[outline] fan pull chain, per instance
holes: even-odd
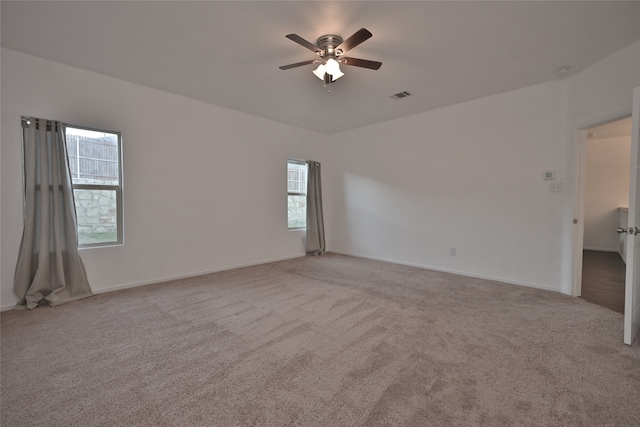
[[[333,81],[333,79],[330,75],[329,78],[325,78],[323,87],[326,88],[327,88],[329,95],[331,92],[331,84]],[[325,75],[326,77],[326,74]]]

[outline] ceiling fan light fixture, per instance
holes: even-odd
[[[324,80],[325,68],[324,64],[320,64],[313,72],[319,79]]]
[[[344,76],[344,73],[341,71],[339,66],[333,73],[329,73],[329,71],[326,72],[330,74],[331,74],[331,80],[334,81],[338,80],[340,77]]]
[[[333,34],[327,34],[318,38],[315,44],[308,41],[296,34],[288,34],[284,37],[312,51],[317,57],[313,59],[286,65],[278,67],[282,70],[285,70],[311,64],[321,63],[313,72],[317,77],[325,82],[325,86],[345,75],[340,69],[340,63],[347,65],[375,70],[378,70],[382,64],[381,62],[361,59],[344,57],[343,54],[357,46],[373,36],[368,30],[362,28],[345,40],[340,36]]]
[[[334,81],[343,76],[345,74],[341,72],[339,68],[335,74],[331,74],[332,76],[333,81]]]
[[[325,74],[330,74],[332,77],[332,82],[343,76],[344,74],[340,69],[337,61],[331,59],[325,64],[320,64],[313,72],[313,74],[320,79],[324,81]],[[330,67],[328,64],[330,60],[336,63],[333,73],[329,71]]]
[[[330,74],[332,75],[336,75],[342,72],[340,70],[339,64],[335,59],[331,58],[330,58],[326,61],[325,66],[325,71]]]

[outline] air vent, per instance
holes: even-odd
[[[390,96],[393,100],[394,99],[398,100],[412,95],[412,94],[406,91],[403,91]]]

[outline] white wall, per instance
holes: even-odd
[[[331,138],[329,157],[332,161],[330,188],[333,209],[329,210],[332,226],[327,233],[333,251],[416,265],[551,289],[571,293],[574,233],[573,219],[577,200],[577,129],[630,113],[632,89],[640,85],[640,41],[571,77],[339,134]],[[545,170],[554,170],[565,190],[560,193],[549,193],[549,182],[542,179]],[[449,255],[451,248],[456,248],[457,256]]]
[[[15,304],[17,299],[12,290],[14,269],[22,231],[22,182],[20,116],[25,115],[61,120],[67,123],[123,132],[125,246],[87,249],[81,251],[92,287],[96,291],[303,255],[302,232],[287,231],[286,162],[288,157],[307,158],[323,161],[320,143],[325,140],[323,135],[137,85],[8,50],[2,48],[2,152],[1,156],[2,214],[1,305],[5,307]]]
[[[629,165],[631,142],[631,137],[620,137],[616,138],[605,138],[589,140],[586,145],[587,149],[587,162],[585,208],[584,229],[584,249],[618,252],[620,239],[615,230],[619,225],[619,207],[628,207],[629,179],[630,172]]]
[[[565,178],[563,144],[556,137],[561,118],[562,82],[553,82],[453,106],[340,134],[333,139],[331,156],[334,164],[332,188],[334,196],[333,226],[329,233],[334,251],[446,270],[546,288],[559,288],[561,245],[557,236],[562,232],[562,201],[565,193],[550,193],[543,175],[546,170],[555,170],[558,182]],[[450,256],[450,248],[456,248],[456,256]]]
[[[322,135],[2,49],[2,197],[1,294],[3,307],[13,304],[12,279],[22,226],[21,167],[19,125],[20,114],[63,120],[68,123],[122,131],[124,138],[125,209],[125,246],[81,251],[93,288],[101,290],[303,254],[300,233],[286,231],[285,165],[287,157],[310,158],[323,162],[323,182],[327,243],[330,250],[558,290],[571,293],[572,255],[576,226],[572,225],[578,194],[578,129],[631,113],[631,90],[640,85],[640,41],[574,75],[563,79],[330,136]],[[552,169],[565,191],[551,194],[541,174]],[[232,184],[229,176],[242,166],[248,176]],[[457,250],[457,256],[449,256],[450,247]],[[158,211],[150,222],[147,214]]]
[[[577,129],[590,127],[631,114],[633,88],[640,86],[640,40],[600,61],[568,79],[568,119],[572,129]]]

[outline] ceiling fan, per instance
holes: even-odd
[[[289,34],[285,37],[314,52],[318,58],[308,60],[278,67],[284,70],[311,64],[319,64],[318,68],[313,71],[316,76],[325,82],[325,85],[334,81],[344,75],[340,68],[340,64],[377,70],[382,66],[381,62],[355,58],[343,56],[343,54],[352,49],[371,37],[373,34],[363,27],[344,41],[339,35],[330,34],[324,35],[318,38],[315,45],[296,34]]]

